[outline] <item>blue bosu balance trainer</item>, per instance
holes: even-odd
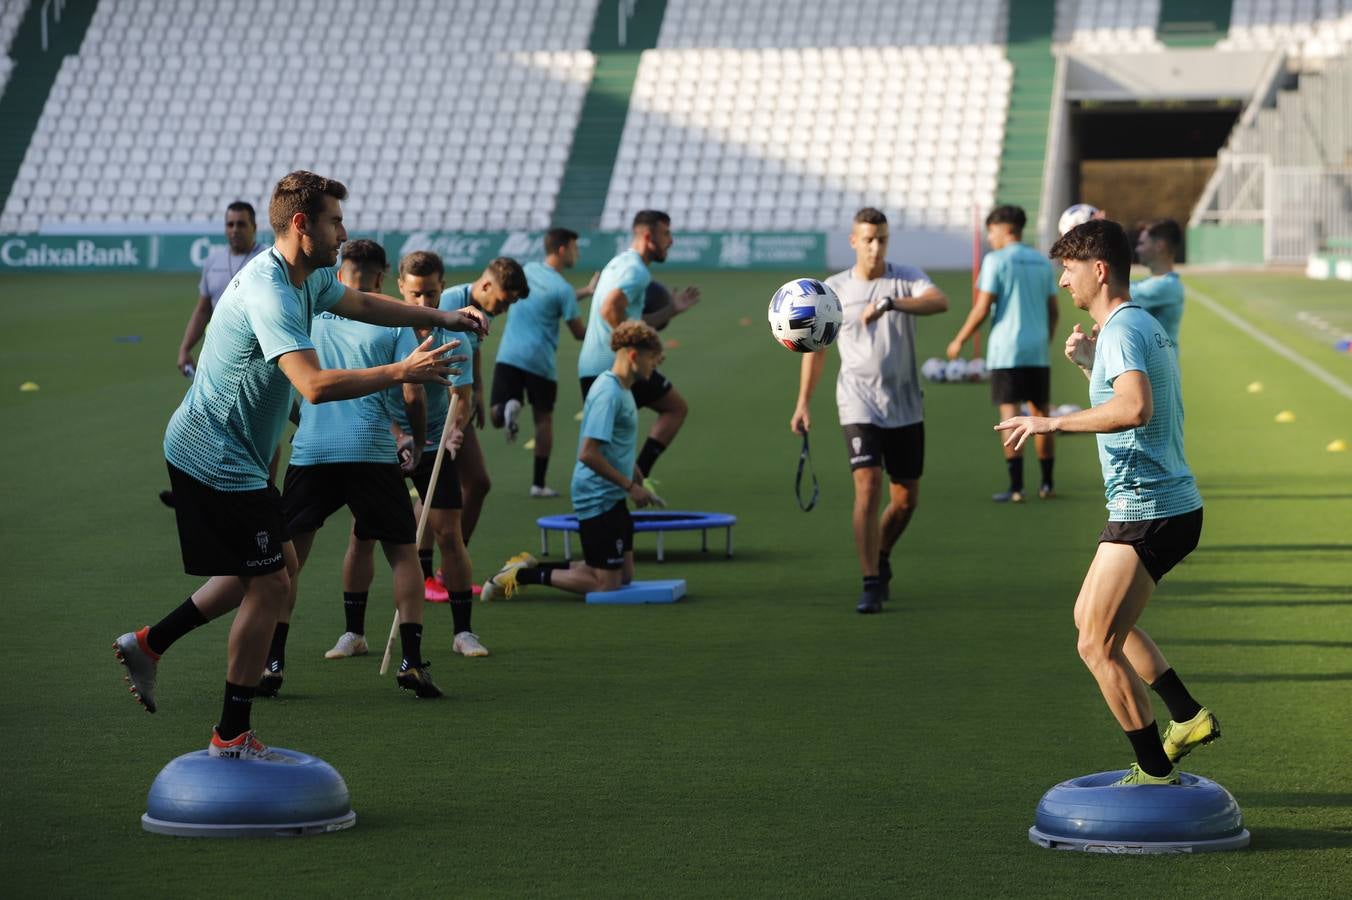
[[[1244,828],[1241,810],[1233,796],[1221,785],[1199,776],[1182,772],[1180,785],[1113,786],[1126,772],[1116,771],[1088,775],[1063,782],[1048,790],[1039,803],[1028,838],[1044,848],[1109,853],[1187,853],[1241,849],[1248,846],[1251,834]]]
[[[701,531],[701,551],[708,552],[708,530],[718,528],[725,529],[725,556],[730,559],[733,555],[732,527],[737,523],[736,516],[724,513],[681,511],[644,511],[631,512],[635,533],[656,532],[657,537],[656,556],[659,563],[665,560],[665,533],[680,531]],[[580,531],[577,516],[572,514],[545,516],[538,518],[537,523],[541,533],[541,556],[549,556],[548,533],[557,530],[563,534],[564,560],[572,560],[571,534]]]
[[[178,836],[248,837],[253,836],[297,836],[326,833],[352,827],[356,820],[346,783],[334,768],[322,760],[297,751],[273,747],[286,761],[212,759],[205,750],[181,755],[165,766],[151,785],[142,822],[145,831]]]

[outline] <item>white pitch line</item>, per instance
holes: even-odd
[[[1212,312],[1246,334],[1324,383],[1346,398],[1352,400],[1352,386],[1299,353],[1259,330],[1212,298],[1193,287],[1187,285],[1187,291]]]

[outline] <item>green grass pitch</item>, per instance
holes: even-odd
[[[5,767],[0,874],[10,896],[173,896],[244,889],[272,895],[668,896],[1344,896],[1352,873],[1349,694],[1352,677],[1352,454],[1325,452],[1330,440],[1352,437],[1350,402],[1194,302],[1181,332],[1189,455],[1207,505],[1202,546],[1165,581],[1143,621],[1198,696],[1221,716],[1225,739],[1189,758],[1187,768],[1226,784],[1244,806],[1252,849],[1210,856],[1126,860],[1044,852],[1025,837],[1040,793],[1062,778],[1127,765],[1130,752],[1077,656],[1070,609],[1105,515],[1092,437],[1058,439],[1058,499],[1009,507],[988,502],[1004,477],[984,386],[928,386],[928,458],[918,514],[895,554],[894,598],[884,616],[855,615],[858,576],[849,526],[851,491],[833,405],[834,356],[813,407],[822,503],[805,516],[791,496],[798,443],[788,431],[799,361],[771,342],[762,314],[771,291],[794,272],[671,274],[659,277],[703,286],[704,302],[663,335],[678,342],[663,366],[693,406],[685,431],[656,469],[671,504],[738,514],[736,559],[701,558],[695,536],[671,535],[662,567],[640,535],[639,575],[687,578],[689,600],[666,608],[594,608],[545,590],[475,610],[475,627],[494,655],[473,661],[451,655],[449,611],[429,606],[425,648],[447,700],[419,703],[376,675],[377,657],[333,663],[321,657],[343,628],[338,564],[347,518],[331,519],[304,574],[282,697],[255,704],[262,739],[322,755],[348,779],[360,821],[351,832],[296,841],[212,842],[146,836],[138,822],[152,777],[172,756],[204,746],[219,708],[227,622],[217,622],[183,639],[162,662],[157,716],[145,715],[126,693],[109,647],[116,634],[155,619],[197,586],[181,573],[173,518],[154,496],[167,483],[160,447],[164,424],[186,387],[172,365],[195,291],[192,276],[6,276],[0,281],[3,549]],[[1306,328],[1301,309],[1346,315],[1346,288],[1292,277],[1197,275],[1187,281],[1349,382],[1352,358]],[[567,503],[527,499],[531,454],[485,433],[495,485],[471,550],[480,580],[513,551],[539,548],[534,518]],[[552,485],[565,489],[576,439],[575,345],[565,336]],[[955,309],[919,324],[921,357],[940,354],[971,294],[968,274],[943,276]],[[388,573],[379,562],[367,626],[376,645],[390,622]],[[1084,378],[1065,361],[1054,363],[1054,402],[1087,403]],[[1086,319],[1065,301],[1061,330]]]

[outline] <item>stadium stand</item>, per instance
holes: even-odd
[[[2,96],[15,63],[10,56],[10,49],[25,11],[25,4],[16,0],[0,0],[0,94]]]
[[[1059,44],[1090,52],[1136,52],[1160,50],[1165,46],[1156,35],[1161,9],[1161,0],[1058,0],[1056,14],[1055,40]]]
[[[280,172],[307,167],[347,181],[354,192],[346,208],[349,222],[360,228],[471,230],[547,226],[595,59],[585,50],[597,2],[557,3],[546,0],[503,0],[490,6],[467,0],[400,0],[273,3],[265,0],[217,4],[204,0],[102,0],[78,54],[65,58],[0,218],[0,231],[27,231],[67,222],[214,222],[232,199],[264,202]],[[301,21],[307,42],[326,51],[294,55],[287,50]]]
[[[1230,29],[1226,38],[1217,44],[1218,49],[1237,50],[1267,50],[1284,49],[1308,58],[1322,58],[1346,55],[1352,47],[1352,0],[1234,0]]]
[[[994,199],[1012,71],[1003,53],[1006,5],[998,0],[964,0],[942,7],[908,0],[884,7],[860,2],[727,5],[705,0],[671,0],[656,49],[643,53],[601,222],[603,228],[621,228],[642,205],[666,208],[688,229],[839,228],[862,204],[880,205],[898,226],[946,231],[970,229],[973,204],[986,208]]]

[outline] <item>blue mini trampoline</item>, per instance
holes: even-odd
[[[635,533],[656,532],[657,536],[656,556],[659,562],[664,561],[664,536],[666,532],[687,531],[701,531],[701,551],[708,552],[708,530],[719,528],[725,529],[725,550],[727,559],[733,556],[732,529],[738,519],[733,515],[721,513],[661,510],[632,512]],[[563,533],[563,551],[565,560],[572,560],[572,546],[571,535],[579,530],[576,514],[541,516],[536,522],[541,531],[541,556],[549,556],[549,531],[558,531]]]

